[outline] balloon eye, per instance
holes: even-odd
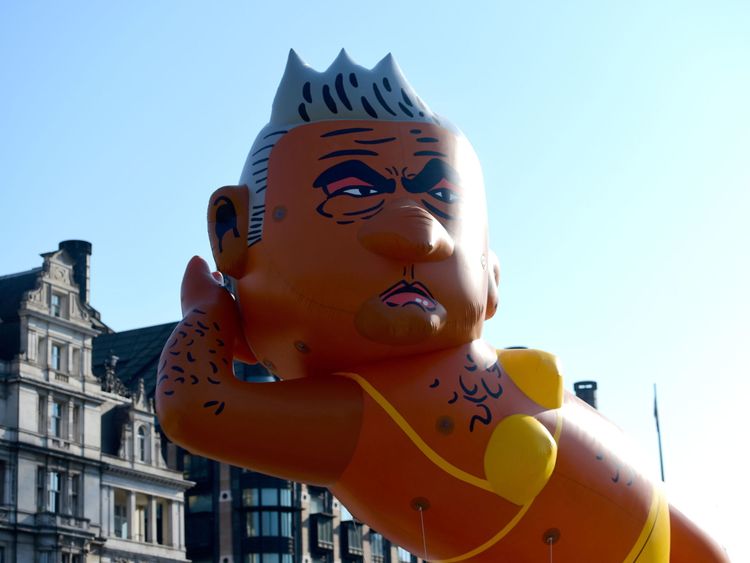
[[[377,194],[383,192],[378,187],[354,176],[351,176],[331,182],[326,186],[329,197],[345,195],[353,197],[364,197]]]
[[[336,191],[331,195],[339,195],[344,194],[349,195],[355,197],[363,197],[373,195],[381,192],[374,187],[368,186],[351,186],[353,187],[344,188]]]
[[[433,190],[429,192],[432,196],[441,201],[447,203],[453,203],[458,201],[459,197],[454,191],[445,187],[441,187]]]

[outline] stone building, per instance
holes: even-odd
[[[128,390],[111,370],[98,380],[92,370],[93,341],[98,335],[111,333],[89,301],[89,263],[92,245],[84,241],[64,241],[57,251],[42,254],[42,267],[0,277],[0,562],[58,563],[109,562],[186,562],[184,523],[184,491],[194,484],[184,479],[182,473],[168,468],[163,457],[153,406],[141,383]]]

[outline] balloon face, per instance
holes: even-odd
[[[248,341],[259,356],[288,377],[314,367],[342,369],[348,359],[361,361],[437,349],[478,338],[487,308],[488,256],[483,183],[477,158],[466,139],[432,124],[367,121],[328,121],[301,126],[290,131],[274,146],[269,163],[263,240],[250,249],[248,272],[236,286],[246,322]]]

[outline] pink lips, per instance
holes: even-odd
[[[436,304],[429,291],[424,285],[418,282],[410,284],[402,280],[381,294],[381,299],[388,307],[404,307],[410,305],[414,305],[426,311],[434,311],[436,308]]]

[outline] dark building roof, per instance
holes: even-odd
[[[130,330],[117,333],[103,334],[95,338],[93,342],[93,363],[92,368],[95,375],[102,380],[106,374],[106,364],[114,354],[117,358],[114,372],[127,388],[133,391],[137,388],[138,380],[143,378],[147,396],[153,396],[159,357],[165,343],[177,324],[173,322],[160,325]]]
[[[101,426],[101,444],[102,452],[111,455],[118,455],[121,446],[122,432],[123,427],[127,425],[129,420],[129,413],[130,405],[120,405],[111,409],[102,415]]]
[[[143,378],[146,395],[153,398],[159,358],[162,350],[177,323],[173,322],[160,325],[101,335],[93,340],[93,373],[103,381],[106,375],[107,363],[113,355],[117,357],[114,373],[128,390],[135,392],[139,379]],[[234,370],[237,377],[245,381],[262,382],[274,381],[274,377],[259,363],[251,365],[235,362]]]
[[[0,359],[11,360],[20,352],[20,323],[18,313],[23,296],[26,292],[36,288],[38,279],[42,268],[36,268],[28,271],[0,277]]]

